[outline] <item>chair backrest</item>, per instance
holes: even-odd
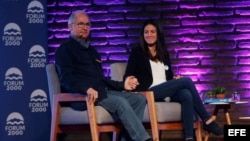
[[[113,63],[110,65],[111,79],[114,80],[119,81],[123,81],[123,76],[125,72],[127,64],[128,63],[122,62],[115,62],[117,63]]]
[[[49,91],[50,98],[50,102],[52,105],[53,101],[52,103],[53,99],[53,95],[59,93],[61,93],[60,83],[59,79],[55,66],[55,64],[47,64],[46,67],[47,78]]]

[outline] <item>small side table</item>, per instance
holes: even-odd
[[[215,120],[216,120],[217,116],[218,113],[220,109],[223,109],[224,111],[226,121],[227,125],[231,125],[231,123],[232,125],[230,116],[229,111],[230,107],[231,109],[231,104],[241,104],[248,103],[248,101],[240,101],[236,102],[232,101],[234,102],[221,102],[207,103],[205,104],[215,105],[215,108],[214,109],[212,118]],[[208,141],[208,139],[210,135],[207,131],[205,134],[205,136],[204,141]]]

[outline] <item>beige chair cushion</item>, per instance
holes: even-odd
[[[67,125],[87,124],[89,124],[89,122],[87,113],[86,109],[85,111],[77,111],[73,109],[70,107],[62,107],[61,110],[61,115],[60,124]],[[117,117],[118,116],[114,116],[112,117],[103,107],[99,106],[95,106],[96,113],[98,113],[96,121],[97,121],[97,124],[104,124],[118,122]]]
[[[62,107],[61,110],[60,124],[67,125],[85,124],[89,124],[88,118],[87,111],[77,111],[73,109],[70,107]],[[61,92],[61,90],[58,76],[56,70],[55,65],[53,64],[48,64],[46,67],[46,69],[49,81],[48,80],[49,84],[48,83],[50,99],[51,105],[52,103],[52,99],[54,94],[60,94]],[[99,106],[95,106],[95,108],[97,115],[97,124],[110,123],[117,122],[117,116],[113,116],[106,111],[103,107]]]
[[[166,122],[181,121],[181,105],[179,103],[173,102],[157,102],[155,103],[156,105],[157,121],[160,122]],[[143,122],[148,122],[150,121],[149,118],[147,107],[144,112]]]

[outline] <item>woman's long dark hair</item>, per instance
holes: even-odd
[[[142,49],[144,53],[149,59],[154,60],[152,61],[158,60],[162,62],[163,62],[165,53],[166,53],[165,42],[164,34],[162,28],[157,20],[151,19],[149,19],[144,22],[140,32],[140,46]],[[152,56],[148,48],[148,44],[146,42],[144,38],[144,30],[147,25],[152,25],[156,27],[157,36],[156,47],[156,55],[154,56]]]

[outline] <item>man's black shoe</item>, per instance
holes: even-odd
[[[205,131],[213,133],[215,135],[222,135],[223,133],[223,129],[219,127],[217,123],[213,121],[213,122],[207,125],[204,123],[203,124],[203,128]]]

